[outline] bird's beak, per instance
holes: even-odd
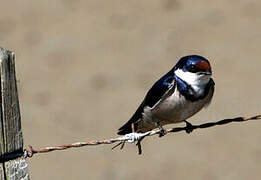
[[[212,72],[210,71],[202,71],[204,72],[200,72],[200,74],[208,75],[212,75]]]
[[[207,75],[212,75],[212,72],[211,71],[210,71],[203,72]]]

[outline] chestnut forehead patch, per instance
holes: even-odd
[[[207,71],[211,70],[210,69],[210,64],[208,62],[204,61],[201,61],[195,64],[195,66],[199,69]]]

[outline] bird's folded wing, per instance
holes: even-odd
[[[118,134],[125,134],[131,132],[131,124],[133,123],[137,123],[141,118],[145,107],[155,108],[175,90],[175,79],[172,74],[169,74],[172,72],[170,72],[168,73],[156,82],[148,92],[145,97],[143,101],[128,122],[125,123],[119,130]]]
[[[153,110],[157,110],[157,107],[159,107],[161,103],[171,95],[174,93],[176,84],[175,81],[176,83],[175,79],[173,79],[169,87],[169,88],[162,96],[158,101],[151,109]]]

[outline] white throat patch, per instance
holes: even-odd
[[[204,89],[206,85],[209,81],[210,79],[210,75],[200,74],[188,72],[184,72],[182,69],[178,69],[174,72],[176,76],[177,76],[191,86],[199,96],[200,95],[204,92]]]

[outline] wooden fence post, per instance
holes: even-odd
[[[28,166],[27,162],[23,156],[23,139],[21,127],[21,121],[17,88],[16,82],[15,67],[15,56],[13,52],[4,49],[0,47],[0,103],[0,179],[7,180],[16,180],[21,179],[25,180],[29,179]]]

